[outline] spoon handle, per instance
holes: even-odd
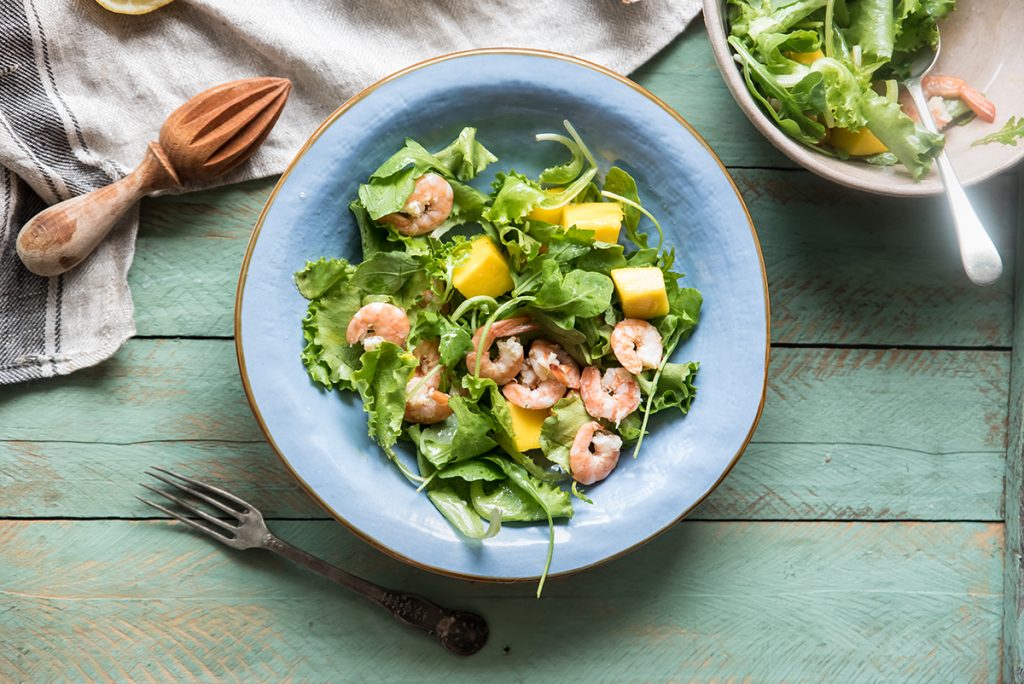
[[[977,285],[989,285],[996,281],[1002,273],[1002,261],[996,248],[975,211],[945,151],[943,149],[936,159],[955,225],[963,267],[969,279]],[[922,123],[932,132],[938,132],[919,81],[912,81],[907,84]]]
[[[16,243],[18,255],[30,271],[41,276],[56,276],[72,268],[92,252],[126,211],[142,197],[154,191],[180,185],[177,175],[170,166],[158,144],[151,143],[142,161],[135,170],[113,184],[53,205],[32,218],[20,231]]]

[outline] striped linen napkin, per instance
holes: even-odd
[[[446,52],[486,46],[533,47],[571,53],[627,74],[668,44],[699,11],[700,0],[643,0],[628,5],[618,0],[351,0],[345,2],[248,0],[181,0],[142,17],[114,15],[88,0],[0,0],[0,384],[65,374],[97,363],[113,354],[135,332],[132,303],[126,277],[133,255],[139,213],[134,209],[84,264],[61,276],[45,279],[28,273],[16,256],[13,244],[21,226],[44,206],[110,183],[133,168],[168,113],[191,96],[217,83],[253,76],[279,76],[293,80],[293,93],[280,121],[258,154],[243,168],[217,182],[226,183],[280,173],[315,127],[345,100],[370,83],[409,64]]]

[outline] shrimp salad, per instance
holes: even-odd
[[[883,166],[901,164],[916,181],[926,175],[944,143],[944,135],[924,128],[908,93],[898,82],[910,76],[910,60],[917,50],[938,44],[937,22],[954,10],[955,0],[728,0],[729,42],[752,95],[785,133],[819,152],[844,159],[852,157]],[[932,75],[921,80],[930,113],[940,129],[977,118],[990,124],[995,120],[996,108],[982,93],[954,75]]]
[[[306,345],[300,356],[312,380],[325,388],[358,392],[367,415],[369,434],[417,491],[423,492],[453,527],[467,538],[483,539],[497,534],[503,523],[547,523],[550,544],[538,594],[551,561],[555,520],[572,518],[575,501],[599,506],[600,490],[582,491],[612,475],[624,453],[638,456],[652,414],[663,411],[686,415],[695,397],[698,363],[668,361],[697,324],[703,299],[696,289],[683,287],[656,217],[643,207],[635,179],[616,165],[600,175],[595,159],[568,120],[565,133],[538,134],[537,143],[551,148],[553,165],[534,178],[509,170],[496,173],[489,189],[472,182],[497,159],[468,127],[449,145],[433,153],[411,139],[363,182],[350,206],[361,239],[362,263],[327,257],[309,263],[294,276],[299,292],[310,301],[302,324]]]

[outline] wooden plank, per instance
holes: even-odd
[[[415,571],[379,554],[329,521],[277,523],[272,527],[287,540],[386,585],[416,591],[448,605],[480,611],[491,623],[491,641],[480,654],[463,660],[449,655],[427,637],[398,625],[380,609],[307,572],[262,552],[232,552],[168,522],[86,521],[0,521],[0,643],[0,673],[12,680],[270,680],[420,681],[424,673],[443,681],[729,681],[854,682],[898,681],[995,682],[999,677],[1003,526],[997,523],[683,523],[655,542],[605,567],[548,583],[542,600],[533,599],[534,586],[467,583]]]
[[[257,180],[192,194],[145,199],[142,204],[140,226],[133,265],[129,273],[129,284],[132,292],[138,334],[156,336],[233,336],[234,295],[242,259],[250,232],[277,178]]]
[[[774,342],[810,344],[957,346],[1010,346],[1012,325],[1012,279],[1016,228],[1017,178],[1013,173],[1000,176],[968,191],[1006,262],[1006,276],[991,287],[981,288],[970,283],[963,272],[948,210],[944,198],[910,199],[885,198],[846,189],[806,173],[735,171],[734,176],[759,230],[768,275],[772,307],[772,337]]]
[[[1016,273],[1016,294],[1014,316],[1015,320],[1009,407],[1009,444],[1006,457],[1005,494],[1006,545],[1004,573],[1003,662],[1003,679],[1007,682],[1024,682],[1024,574],[1024,352],[1024,274]],[[1019,202],[1017,214],[1020,225],[1024,225],[1024,198]],[[1018,259],[1024,249],[1024,243],[1018,241]],[[1019,178],[1024,189],[1024,174]]]
[[[745,457],[695,515],[703,518],[1001,520],[1009,353],[984,351],[785,349],[774,350],[768,399],[761,425]],[[220,481],[273,516],[321,516],[264,443],[241,392],[231,343],[226,340],[135,340],[108,363],[70,376],[26,386],[0,388],[0,516],[147,516],[151,513],[129,495],[110,497],[110,491],[132,491],[146,465],[161,464]]]
[[[804,172],[773,172],[739,169],[732,171],[760,232],[772,295],[773,337],[776,342],[810,344],[869,344],[939,346],[1009,346],[1012,316],[1011,277],[987,289],[972,286],[962,273],[944,200],[895,200],[847,190]],[[232,336],[233,294],[241,257],[252,226],[273,184],[269,179],[186,196],[158,198],[144,202],[137,254],[130,276],[139,334],[150,336]],[[1017,191],[1015,175],[1003,175],[971,191],[1008,264],[1011,273]]]

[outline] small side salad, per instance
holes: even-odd
[[[954,10],[955,0],[728,0],[729,39],[750,93],[785,133],[819,152],[841,158],[857,157],[876,165],[902,164],[916,181],[925,175],[944,144],[944,135],[924,129],[906,91],[900,92],[899,81],[908,77],[912,54],[926,46],[934,46],[938,39],[937,22]],[[932,74],[921,81],[931,113],[939,129],[977,117],[989,123],[995,120],[996,106],[960,78]]]
[[[593,501],[579,488],[609,477],[627,443],[637,457],[652,414],[666,410],[686,415],[696,395],[697,362],[671,363],[668,358],[697,325],[703,298],[697,290],[680,286],[673,249],[665,249],[660,223],[642,206],[636,182],[624,169],[613,166],[601,178],[593,155],[567,120],[566,132],[537,135],[537,142],[559,144],[569,156],[532,178],[512,170],[498,172],[486,193],[471,184],[497,158],[477,140],[475,128],[467,127],[447,146],[433,153],[411,139],[366,179],[349,205],[362,242],[362,262],[331,256],[312,261],[294,275],[297,288],[310,303],[302,324],[306,345],[300,356],[312,380],[326,388],[358,392],[363,402],[370,434],[390,460],[463,536],[480,539],[496,535],[504,523],[543,523],[549,526],[549,545],[538,594],[551,563],[555,520],[573,516],[573,497],[590,505]],[[416,462],[398,452],[399,441],[410,444]]]

